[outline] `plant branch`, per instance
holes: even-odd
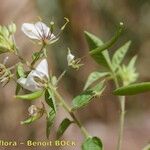
[[[121,112],[120,113],[120,121],[119,130],[118,141],[117,146],[117,150],[121,150],[122,143],[123,139],[123,132],[124,128],[125,116],[125,96],[119,96],[120,108]],[[117,89],[119,86],[118,80],[115,74],[114,72],[113,74],[113,78]]]
[[[36,56],[31,63],[32,68],[36,62],[37,62],[40,57],[40,56],[43,52],[43,50],[46,46],[46,44],[44,42],[40,50],[37,54]]]
[[[57,91],[57,90],[50,85],[49,85],[51,89],[51,91],[52,89],[54,93],[57,100],[61,103],[64,108],[70,115],[74,121],[80,129],[84,136],[86,138],[90,136],[87,130],[83,127],[82,123],[78,120],[73,112],[72,112],[70,107],[69,106],[62,97]]]
[[[119,134],[118,139],[117,150],[121,150],[122,143],[123,139],[123,132],[124,128],[125,116],[125,96],[120,96],[119,98],[121,110],[120,115],[120,123]]]

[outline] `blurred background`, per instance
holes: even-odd
[[[15,22],[18,28],[16,36],[17,45],[19,46],[21,55],[30,61],[32,51],[38,51],[40,47],[36,46],[19,30],[23,22],[36,22],[40,16],[46,24],[47,23],[52,20],[56,23],[58,30],[64,22],[64,17],[69,18],[70,22],[69,24],[61,36],[60,40],[49,48],[49,70],[58,77],[67,65],[66,56],[68,46],[78,58],[88,54],[88,49],[83,32],[86,30],[100,37],[103,41],[107,41],[114,34],[117,24],[121,21],[125,22],[126,30],[118,42],[110,49],[111,53],[122,44],[131,39],[132,43],[125,61],[127,61],[136,54],[138,53],[137,70],[140,74],[138,81],[150,81],[150,48],[150,0],[76,0],[24,0],[20,1],[16,0],[1,0],[0,11],[0,25],[6,25]],[[0,139],[23,141],[28,139],[37,140],[46,140],[45,133],[45,117],[29,126],[20,125],[20,121],[25,119],[28,115],[27,109],[31,104],[35,104],[35,102],[18,101],[13,98],[15,89],[15,85],[12,81],[4,88],[0,87]],[[117,141],[117,137],[119,122],[119,105],[117,97],[113,96],[112,91],[114,87],[112,83],[109,83],[106,90],[101,98],[92,102],[86,107],[78,111],[77,115],[89,132],[93,135],[101,137],[104,143],[105,150],[115,150]],[[124,140],[122,150],[140,150],[150,142],[150,93],[146,93],[135,96],[127,97],[126,104],[126,118]],[[61,93],[66,99],[69,104],[72,98],[81,92],[85,82],[90,72],[103,69],[102,67],[97,65],[89,55],[83,62],[85,65],[79,71],[69,70],[61,82],[59,89]],[[56,148],[42,147],[34,148],[39,150],[44,149],[79,150],[83,137],[77,127],[72,124],[65,133],[62,139],[69,140],[73,140],[77,143],[75,147],[58,147]],[[49,140],[54,140],[56,131],[62,119],[66,117],[67,113],[62,109],[60,108]],[[18,61],[16,57],[10,56],[9,59],[8,66],[10,66]],[[23,150],[30,149],[25,146],[20,146],[14,148],[10,147],[10,149]],[[2,60],[7,55],[3,55],[0,59]],[[9,147],[4,148],[0,147],[0,149],[9,149]]]

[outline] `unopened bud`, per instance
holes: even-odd
[[[9,25],[8,28],[10,34],[14,34],[16,31],[16,25],[13,23]]]

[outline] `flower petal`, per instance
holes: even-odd
[[[33,39],[41,40],[42,38],[40,34],[42,34],[38,32],[38,29],[36,29],[34,24],[26,23],[24,23],[21,28],[21,29],[25,34],[26,35],[30,38]]]
[[[50,28],[45,24],[42,22],[37,22],[35,25],[35,27],[40,34],[43,38],[47,38],[50,32]]]
[[[68,50],[67,60],[69,65],[72,61],[73,59],[74,61],[75,56],[71,54],[70,50]]]
[[[26,83],[27,79],[22,77],[18,79],[17,82],[18,83],[19,83],[23,88]]]
[[[49,77],[48,70],[48,64],[46,59],[44,59],[37,65],[36,69],[31,71],[27,77],[28,78],[19,78],[17,82],[25,89],[26,89],[33,92],[36,91],[40,90],[41,89],[39,85],[35,80],[34,77],[39,77],[37,78],[43,79],[45,77],[49,78],[47,77]]]
[[[43,59],[37,66],[35,70],[40,73],[38,74],[41,74],[41,77],[46,76],[48,78],[49,77],[48,68],[48,64],[46,59]]]
[[[25,85],[26,86],[24,87],[30,91],[34,92],[42,89],[38,86],[38,83],[34,80],[34,76],[28,76],[27,79],[27,81]]]
[[[22,77],[17,80],[17,81],[23,88],[33,92],[36,91],[40,90],[42,88],[39,88],[37,83],[35,82],[33,77],[23,78]]]

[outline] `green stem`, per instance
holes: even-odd
[[[117,146],[117,150],[121,150],[123,139],[124,124],[125,122],[125,96],[119,96],[120,108],[121,112],[120,113],[120,121],[119,130],[118,141]],[[115,84],[118,89],[119,85],[119,84],[117,79],[114,73],[113,75]]]
[[[42,47],[38,53],[37,54],[33,61],[31,63],[32,68],[36,62],[37,62],[40,57],[41,53],[43,53],[43,49],[47,46],[45,45],[47,44],[43,43]]]
[[[102,45],[103,46],[98,47],[95,49],[89,52],[91,56],[92,55],[98,54],[112,46],[119,38],[123,32],[124,30],[124,24],[121,22],[119,25],[115,34],[110,40]]]
[[[82,124],[76,117],[74,113],[72,112],[70,107],[69,106],[62,97],[57,91],[58,90],[54,89],[50,84],[51,91],[52,89],[55,95],[57,100],[61,103],[64,108],[70,115],[74,121],[80,129],[86,139],[87,138],[90,136],[89,134]]]
[[[125,116],[125,96],[121,96],[119,97],[121,110],[120,115],[120,121],[119,134],[118,139],[117,150],[121,150],[122,143],[123,139],[123,132],[124,128]]]

